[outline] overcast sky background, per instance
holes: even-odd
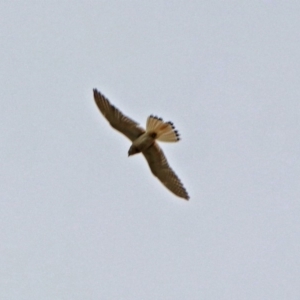
[[[0,6],[0,126],[0,298],[5,300],[76,299],[278,299],[300,300],[300,142],[300,2],[273,0],[233,1],[191,1],[1,1]],[[144,125],[148,116],[154,114],[174,123],[183,138],[179,143],[161,144],[170,164],[183,182],[191,197],[189,203],[173,195],[152,175],[144,158],[140,155],[128,158],[129,140],[111,128],[95,106],[92,91],[93,87],[99,89],[125,114]]]

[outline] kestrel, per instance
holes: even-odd
[[[169,165],[163,152],[156,141],[169,142],[176,142],[180,140],[178,131],[175,128],[172,122],[164,122],[161,118],[151,115],[147,118],[146,126],[146,130],[139,126],[139,124],[121,113],[122,112],[112,105],[106,97],[94,88],[94,97],[96,104],[101,112],[113,128],[121,132],[133,142],[130,148],[129,147],[128,156],[129,156],[139,153],[143,153],[153,174],[172,192],[176,195],[187,200],[189,199],[189,195],[180,180]]]

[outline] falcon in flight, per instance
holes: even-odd
[[[105,96],[95,89],[93,89],[96,104],[101,112],[113,128],[121,132],[133,142],[128,152],[128,156],[129,156],[139,153],[143,153],[153,174],[172,192],[176,195],[187,200],[189,199],[189,195],[180,180],[169,165],[163,152],[156,141],[169,142],[175,142],[179,141],[179,135],[172,122],[164,122],[162,119],[152,115],[149,116],[146,123],[146,130],[139,126],[139,124],[126,116],[114,106],[113,106]]]

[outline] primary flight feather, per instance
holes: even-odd
[[[120,110],[113,106],[105,96],[95,89],[94,90],[94,97],[96,104],[101,112],[108,121],[112,127],[119,131],[129,138],[133,142],[128,152],[128,156],[129,156],[139,153],[143,153],[153,174],[172,192],[176,195],[187,200],[189,199],[189,195],[180,180],[169,165],[163,152],[156,141],[171,142],[179,141],[179,135],[172,122],[164,122],[162,119],[152,115],[148,117],[145,130],[137,123],[123,114]]]

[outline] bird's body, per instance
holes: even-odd
[[[155,141],[155,139],[151,133],[145,132],[135,140],[133,141],[131,146],[128,152],[128,156],[145,151],[145,150],[151,146],[152,146]]]
[[[146,125],[146,130],[141,127],[134,121],[122,114],[115,106],[111,105],[107,98],[95,89],[94,90],[94,99],[100,111],[109,122],[111,126],[125,135],[133,142],[128,152],[128,156],[129,156],[139,153],[143,153],[153,174],[171,191],[178,196],[188,200],[189,196],[180,180],[170,167],[163,152],[156,141],[171,142],[179,141],[179,134],[175,129],[173,123],[169,122],[165,122],[161,119],[152,115],[148,117]]]

